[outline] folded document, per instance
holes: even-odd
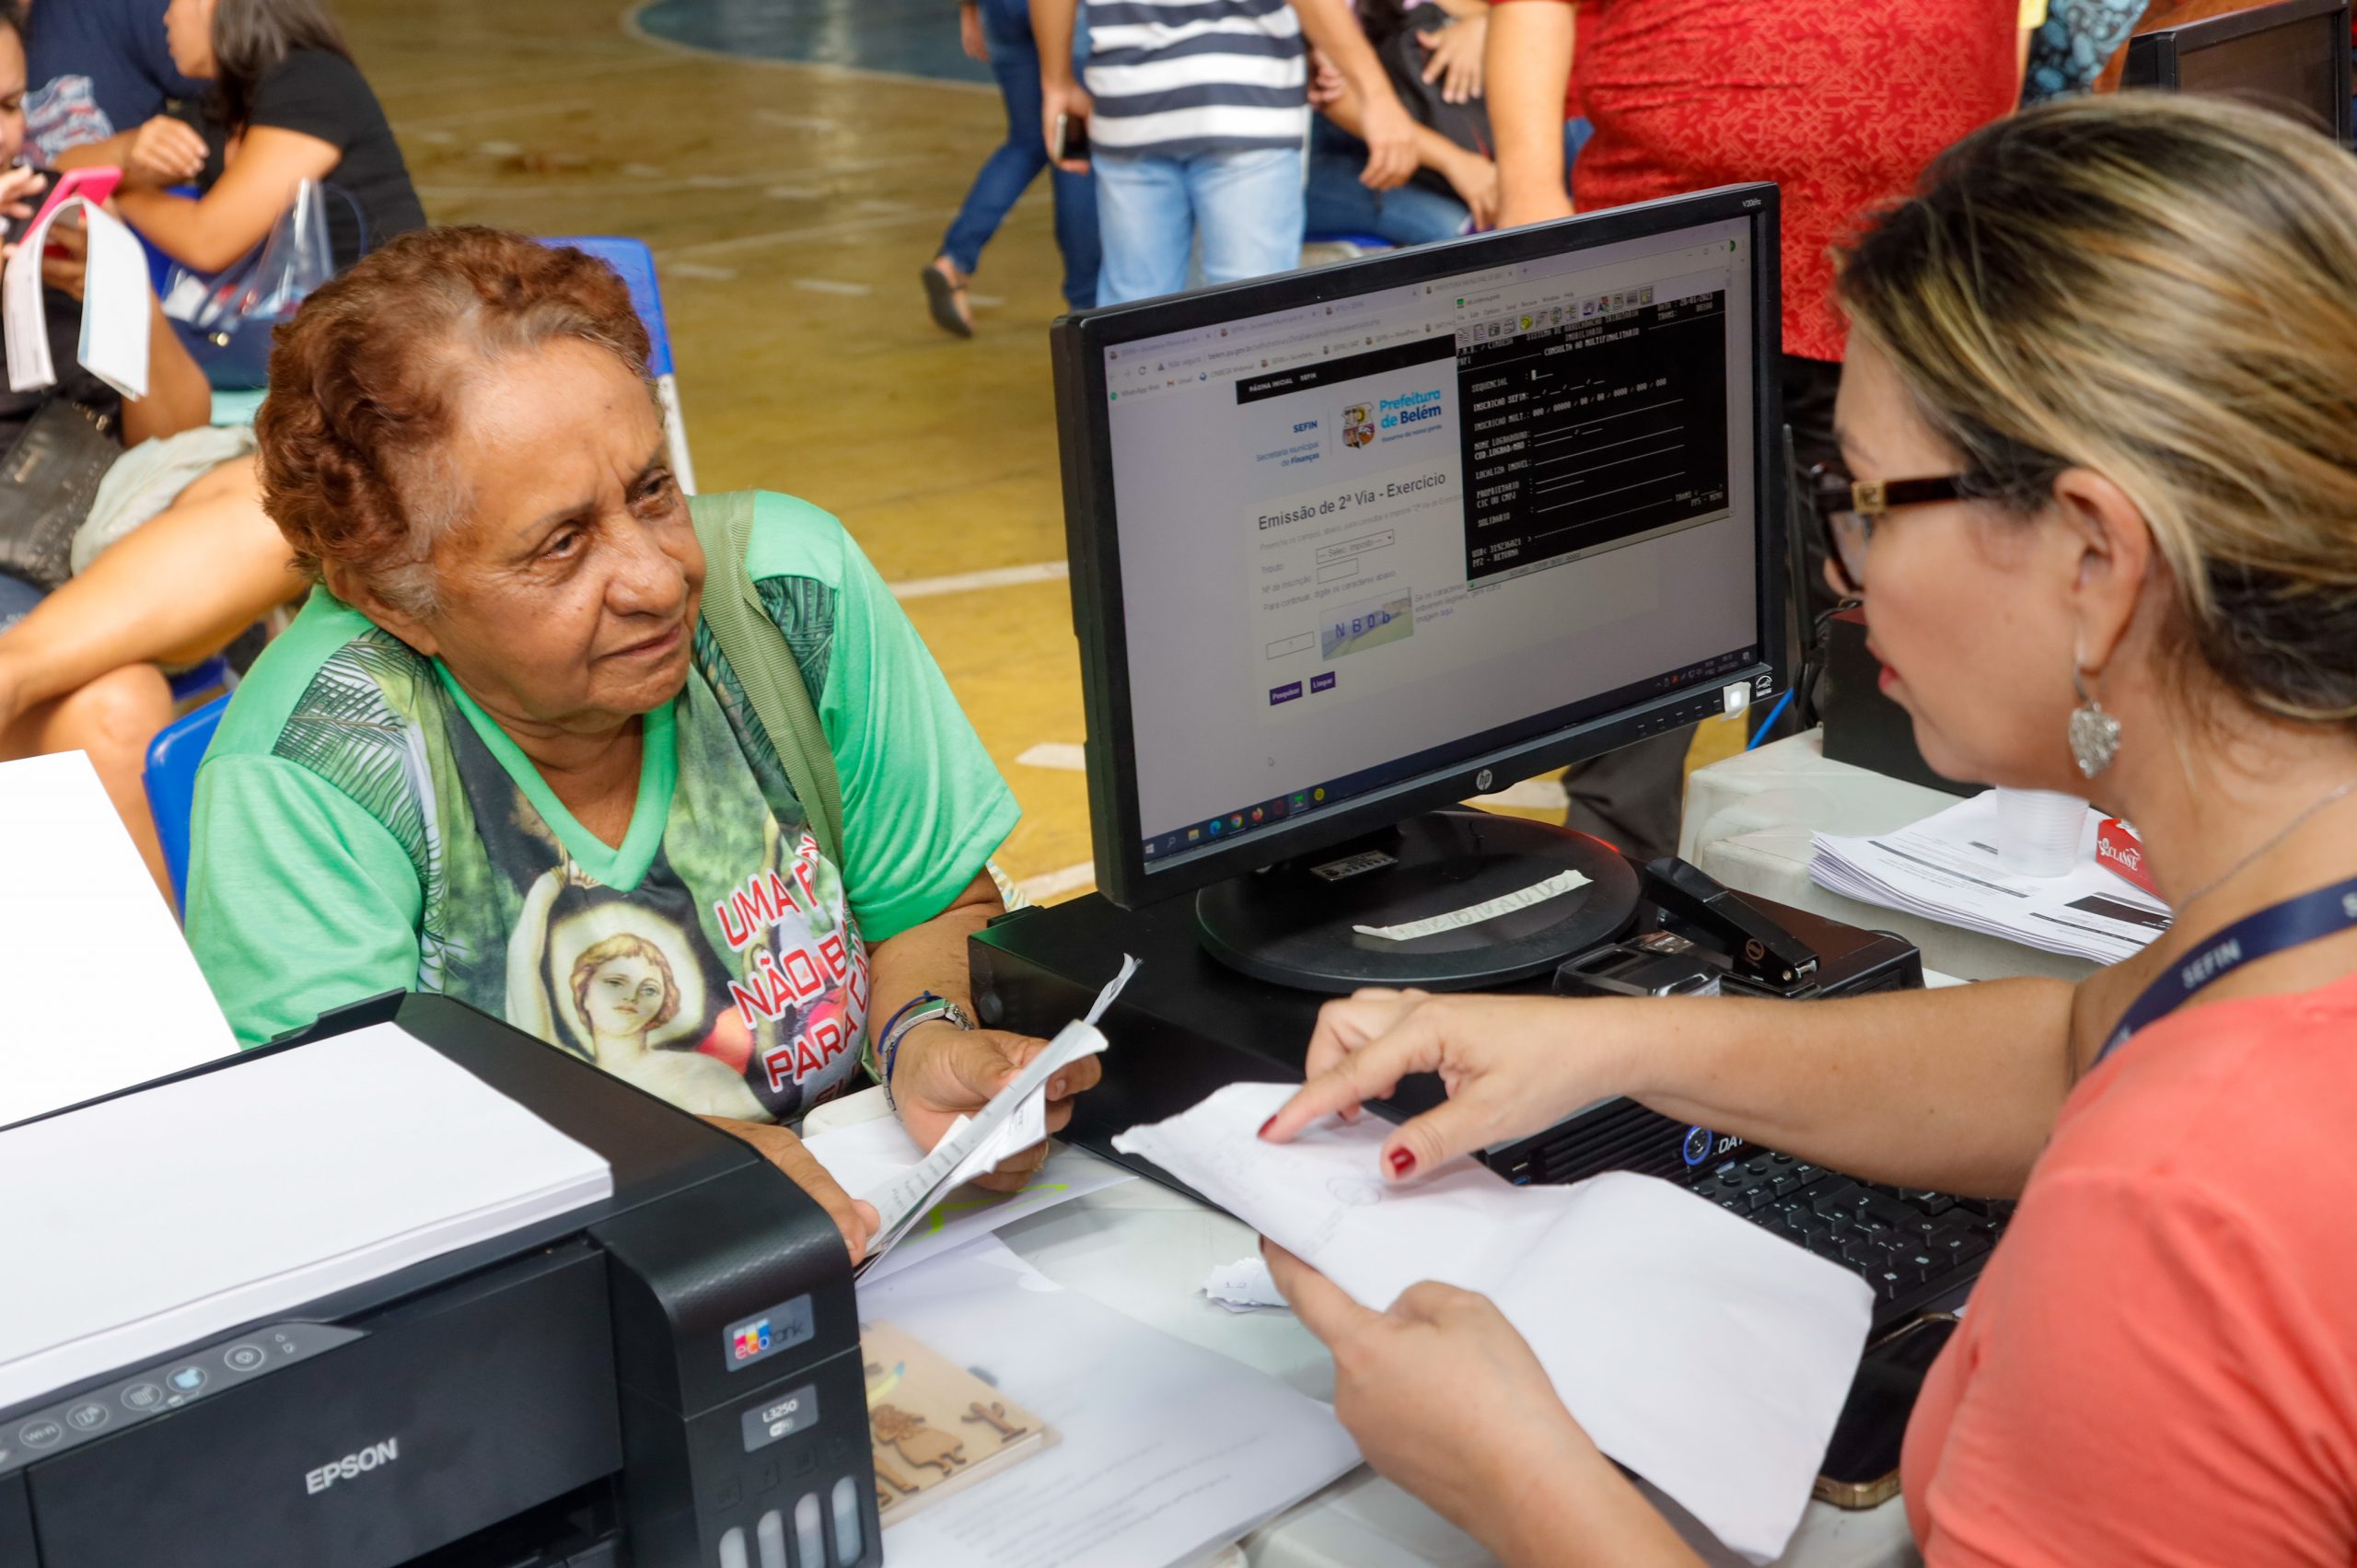
[[[1356,1300],[1379,1311],[1418,1281],[1434,1280],[1487,1295],[1527,1341],[1567,1406],[1604,1452],[1672,1495],[1731,1549],[1759,1563],[1781,1554],[1803,1514],[1870,1325],[1872,1294],[1862,1279],[1663,1180],[1616,1172],[1567,1187],[1518,1188],[1468,1160],[1402,1186],[1377,1175],[1385,1123],[1326,1121],[1283,1146],[1259,1141],[1256,1130],[1292,1096],[1292,1086],[1245,1084],[1222,1088],[1186,1114],[1120,1134],[1115,1148],[1148,1158],[1324,1272]],[[1711,1442],[1696,1442],[1696,1411],[1707,1411]]]

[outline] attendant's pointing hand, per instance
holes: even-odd
[[[1442,1076],[1448,1097],[1443,1104],[1396,1127],[1382,1145],[1383,1173],[1398,1181],[1432,1169],[1448,1159],[1543,1129],[1581,1105],[1621,1089],[1613,1053],[1596,1048],[1622,1015],[1612,1002],[1479,995],[1432,996],[1422,993],[1368,990],[1322,1006],[1305,1064],[1308,1081],[1260,1132],[1270,1142],[1287,1142],[1312,1122],[1329,1114],[1355,1120],[1364,1100],[1388,1098],[1409,1074],[1434,1071]]]

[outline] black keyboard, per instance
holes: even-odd
[[[1875,1329],[1877,1332],[1944,1300],[1977,1275],[2015,1206],[2011,1201],[1969,1199],[1863,1182],[1781,1154],[1747,1151],[1716,1165],[1687,1170],[1682,1178],[1691,1190],[1817,1255],[1852,1268],[1875,1290]]]

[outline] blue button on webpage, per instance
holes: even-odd
[[[1332,689],[1336,681],[1336,672],[1327,672],[1313,677],[1309,683],[1309,690],[1313,694]]]
[[[1300,698],[1303,694],[1302,683],[1298,680],[1270,690],[1269,698],[1271,706]]]

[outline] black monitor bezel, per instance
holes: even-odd
[[[1363,836],[1411,816],[1476,796],[1480,774],[1509,783],[1595,756],[1670,726],[1673,711],[1691,712],[1698,693],[1689,688],[1400,782],[1331,808],[1147,874],[1139,809],[1128,652],[1109,443],[1106,439],[1106,351],[1125,343],[1381,290],[1741,218],[1751,226],[1755,384],[1754,484],[1760,556],[1757,615],[1761,658],[1727,674],[1767,699],[1789,687],[1792,653],[1786,635],[1788,486],[1782,459],[1781,308],[1778,188],[1767,182],[1728,186],[1507,231],[1366,256],[1312,270],[1060,317],[1051,330],[1074,629],[1079,646],[1087,738],[1086,760],[1097,888],[1119,907],[1136,908]]]
[[[2270,4],[2134,33],[2129,41],[2120,84],[2122,90],[2181,90],[2181,57],[2217,44],[2293,23],[2337,16],[2340,24],[2336,36],[2348,38],[2351,8],[2351,0],[2277,0]],[[2333,51],[2336,88],[2333,106],[2333,138],[2346,147],[2357,139],[2357,126],[2352,125],[2351,49],[2345,46]]]

